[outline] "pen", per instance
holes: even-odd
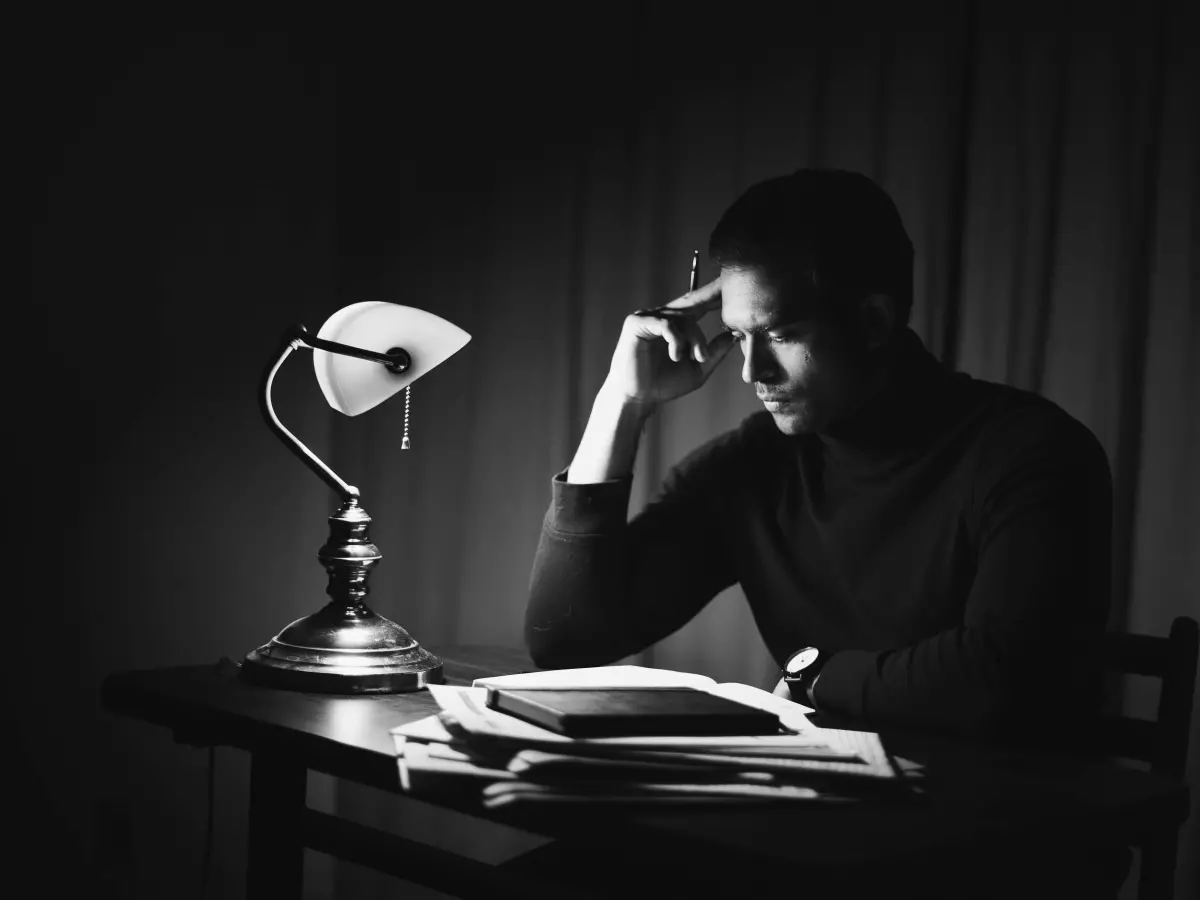
[[[697,287],[698,271],[698,261],[699,251],[694,249],[689,280],[689,292],[695,291]]]

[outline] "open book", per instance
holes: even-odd
[[[420,720],[392,730],[393,736],[428,741],[455,739],[455,733],[479,746],[541,749],[555,752],[598,755],[627,754],[632,751],[692,752],[696,753],[827,759],[855,759],[859,754],[852,748],[835,746],[829,739],[831,732],[806,725],[803,731],[768,735],[720,736],[681,735],[675,736],[569,737],[487,707],[485,687],[461,687],[433,684],[427,687],[442,711],[439,716]],[[758,708],[776,705],[770,701],[790,702],[759,691],[769,700]]]
[[[752,686],[733,682],[719,683],[710,677],[699,674],[631,665],[608,666],[554,670],[475,679],[472,686],[477,688],[502,687],[521,689],[559,689],[588,688],[592,689],[689,687],[777,714],[784,729],[798,733],[813,730],[806,717],[813,709]]]
[[[576,753],[618,748],[627,759],[633,755],[665,762],[674,759],[792,774],[802,771],[833,776],[852,775],[885,782],[900,775],[876,733],[822,728],[809,723],[811,708],[752,686],[734,682],[719,683],[701,674],[629,665],[608,666],[553,670],[476,679],[471,690],[497,686],[516,688],[550,688],[691,687],[777,714],[783,728],[792,734],[718,738],[694,737],[657,738],[641,737],[590,739],[560,739],[574,745],[570,748],[553,746],[551,741],[532,741],[526,746],[544,751]],[[435,695],[440,705],[457,707],[474,727],[489,729],[496,723],[484,723],[464,710],[463,706],[480,707],[483,701],[464,693],[444,701]],[[507,729],[509,723],[501,721],[499,727]]]

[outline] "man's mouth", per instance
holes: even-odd
[[[777,410],[792,404],[794,402],[792,398],[787,398],[786,397],[777,399],[763,398],[762,402],[768,410]]]

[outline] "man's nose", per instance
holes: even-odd
[[[777,368],[774,358],[762,337],[756,336],[746,336],[744,347],[744,362],[741,375],[744,382],[750,384],[757,382],[770,383],[773,379]]]

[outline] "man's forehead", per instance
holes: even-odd
[[[722,288],[721,319],[727,326],[737,328],[765,328],[813,318],[816,312],[816,298],[812,290],[792,279],[768,275],[760,270],[731,269],[723,271]]]

